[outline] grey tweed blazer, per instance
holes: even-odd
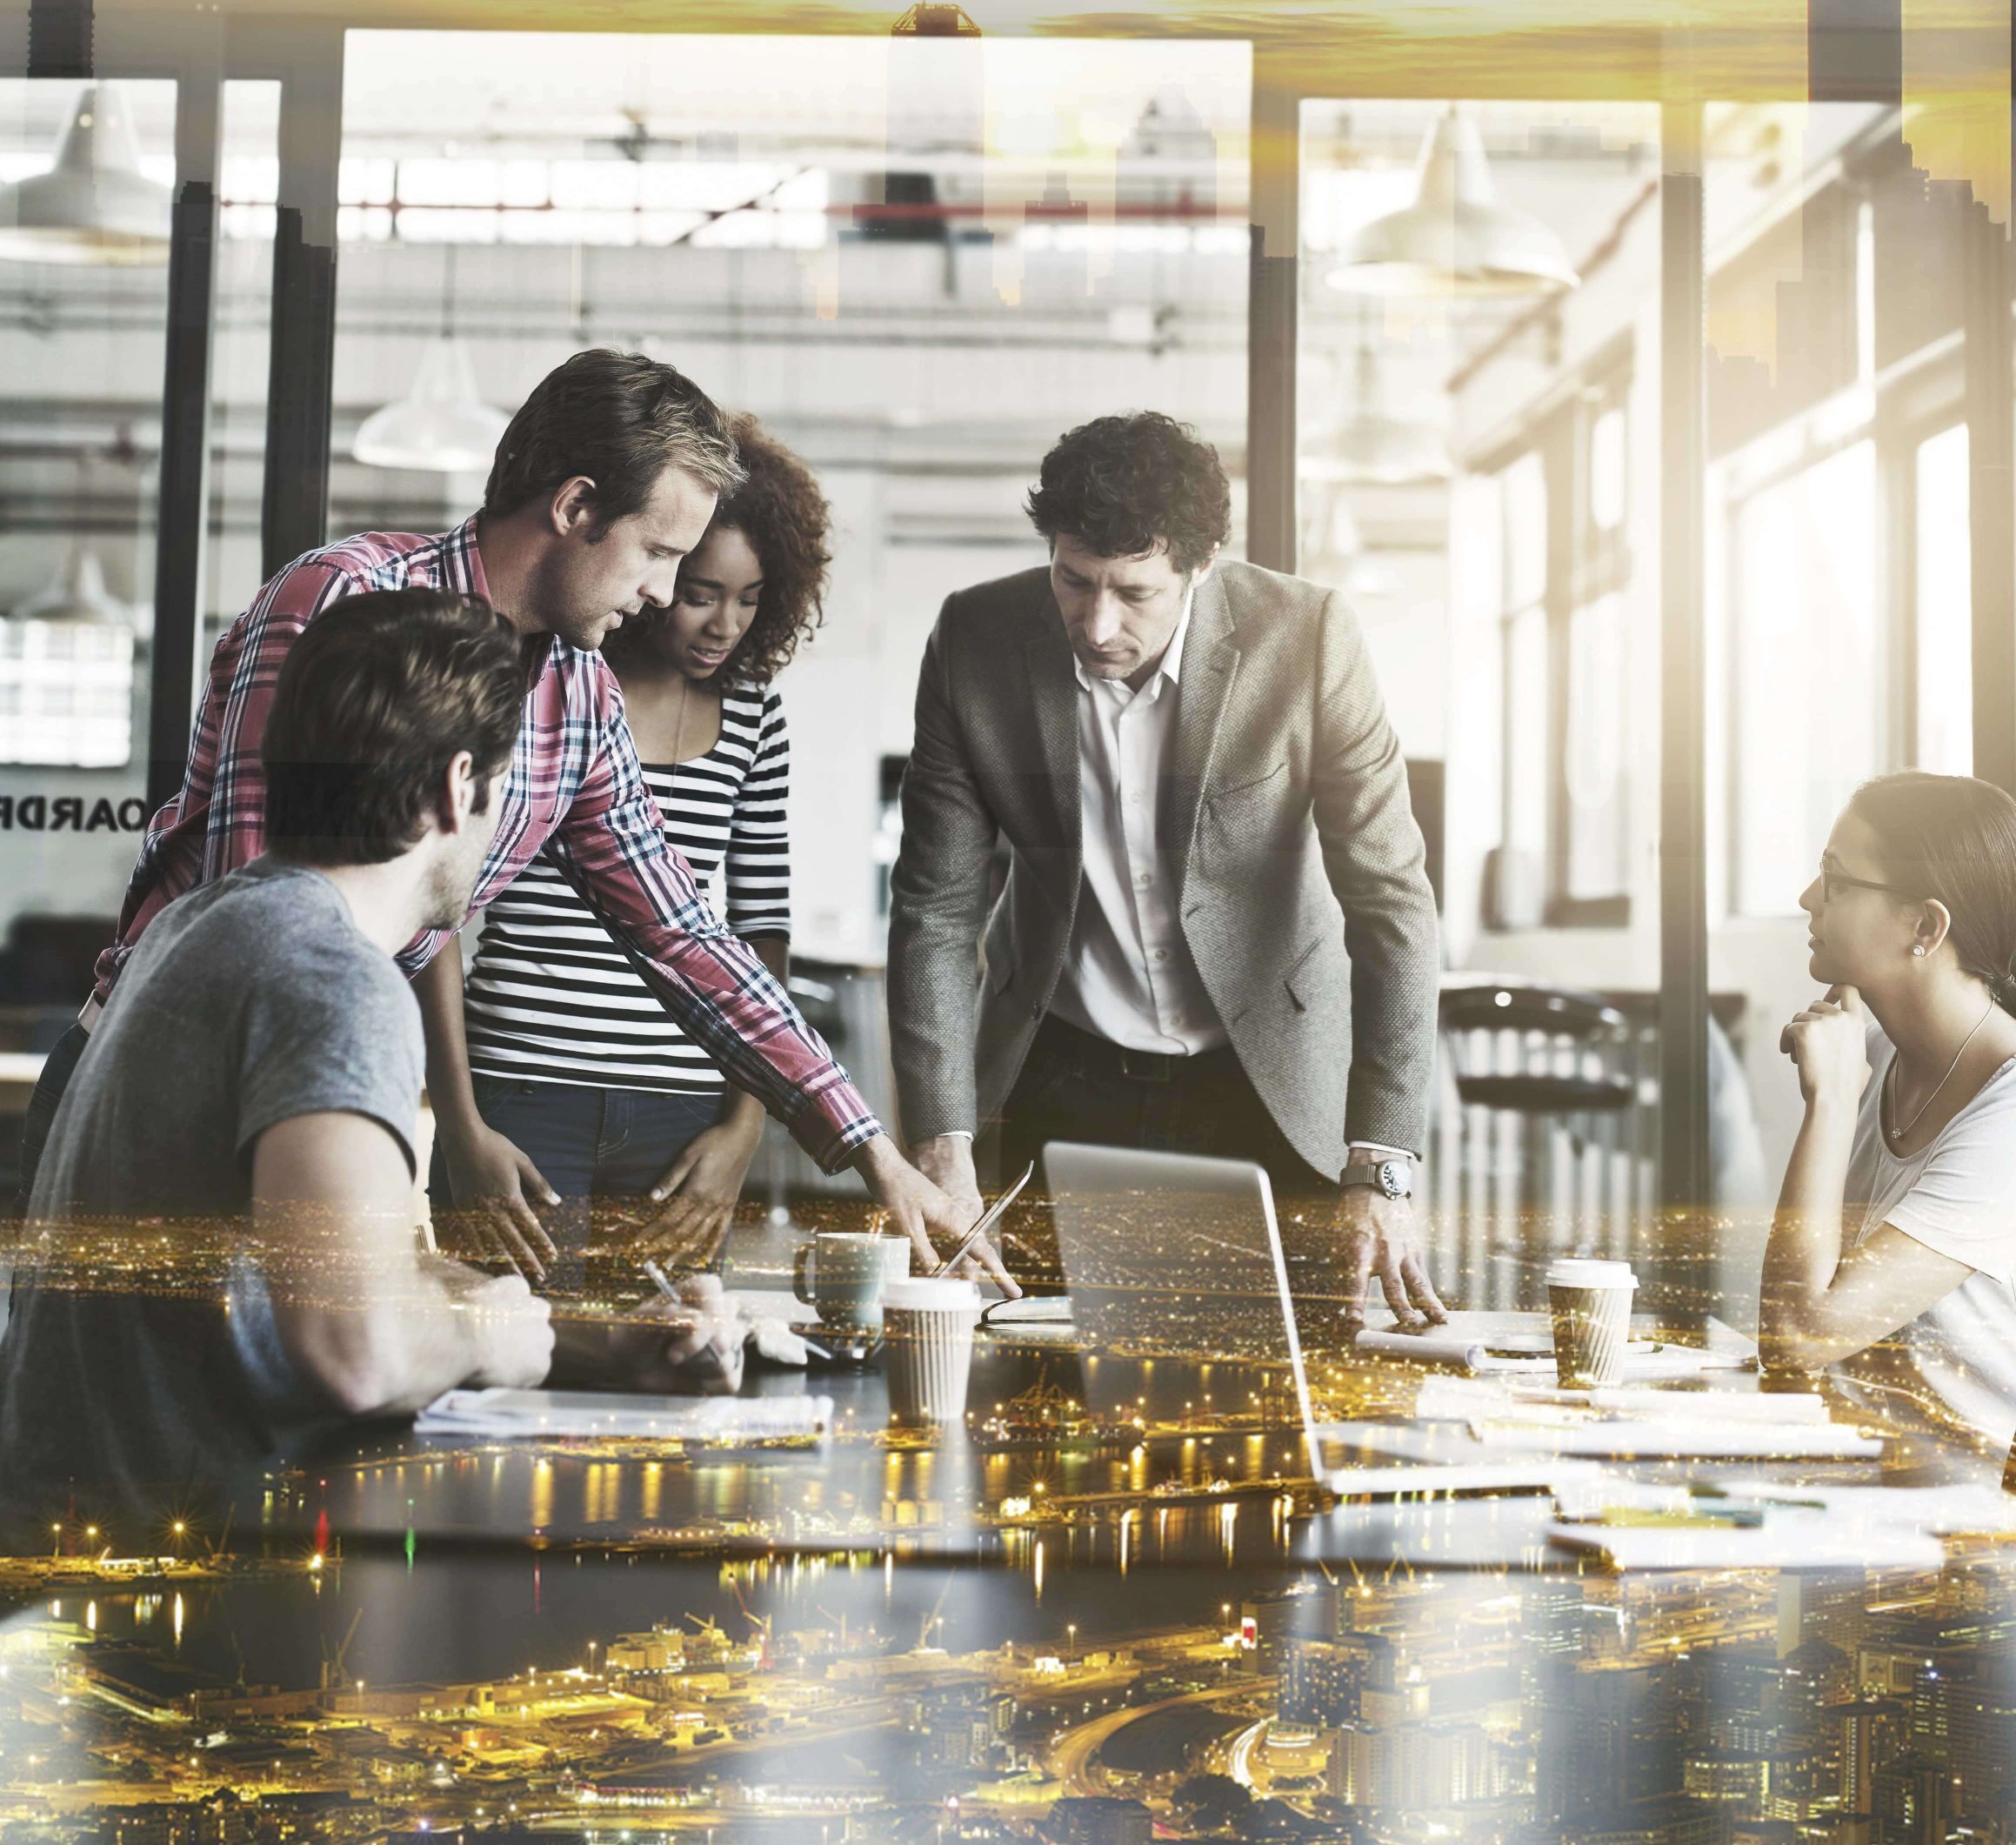
[[[1400,756],[1354,616],[1324,587],[1241,563],[1222,563],[1197,588],[1185,645],[1172,759],[1156,818],[1161,842],[1178,854],[1179,921],[1198,968],[1245,1071],[1292,1145],[1319,1172],[1338,1173],[1351,1140],[1423,1148],[1432,1068],[1439,959],[1435,912]],[[1065,966],[1082,883],[1076,672],[1046,568],[1037,568],[952,594],[945,603],[921,666],[913,747],[902,789],[903,839],[892,880],[889,984],[891,1045],[903,1127],[911,1143],[951,1130],[978,1130],[998,1117]],[[990,871],[998,837],[1010,848],[1006,886],[989,913]]]

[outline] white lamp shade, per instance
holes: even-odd
[[[1539,220],[1498,204],[1480,133],[1473,121],[1451,110],[1430,129],[1419,158],[1415,203],[1371,222],[1344,238],[1326,282],[1345,292],[1391,295],[1509,296],[1560,291],[1576,286],[1579,279],[1554,232]]]
[[[139,170],[137,140],[124,99],[116,84],[100,84],[84,90],[50,170],[0,188],[0,260],[57,264],[137,266],[166,263],[170,244],[170,201],[168,189],[145,177]]]
[[[488,471],[510,418],[478,398],[468,350],[457,340],[444,335],[431,341],[422,357],[412,389],[406,398],[371,414],[360,427],[351,450],[357,461],[370,466],[444,472]]]
[[[1368,342],[1358,346],[1353,370],[1352,397],[1347,413],[1302,457],[1298,471],[1310,480],[1397,485],[1435,483],[1450,478],[1452,470],[1445,437],[1434,421],[1392,414],[1387,411],[1377,356]]]
[[[97,554],[79,544],[51,583],[14,610],[17,618],[52,623],[134,625],[134,612],[110,594],[105,586],[102,567]]]

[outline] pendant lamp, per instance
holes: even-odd
[[[509,419],[504,413],[484,403],[477,395],[469,350],[457,337],[444,333],[430,340],[424,351],[411,389],[405,398],[372,413],[359,428],[351,451],[357,461],[370,466],[446,472],[487,471]]]
[[[510,418],[478,396],[469,349],[454,333],[456,251],[451,244],[445,252],[444,312],[441,333],[427,343],[408,396],[372,413],[360,426],[351,449],[355,458],[364,465],[441,472],[487,472]]]
[[[1395,485],[1428,484],[1448,479],[1452,465],[1443,432],[1431,421],[1392,414],[1387,411],[1377,356],[1369,341],[1361,341],[1354,359],[1352,396],[1349,410],[1317,449],[1305,454],[1298,471],[1311,479]]]
[[[140,266],[166,263],[170,246],[170,201],[169,190],[141,173],[137,135],[122,91],[113,84],[101,83],[83,90],[50,170],[0,188],[0,260],[81,265]]]
[[[1416,198],[1412,204],[1373,220],[1344,238],[1325,281],[1341,291],[1374,294],[1487,297],[1555,292],[1575,287],[1579,280],[1556,234],[1539,219],[1499,205],[1478,124],[1452,108],[1430,128],[1419,156]]]

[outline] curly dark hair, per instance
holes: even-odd
[[[764,430],[754,416],[744,412],[730,418],[730,431],[746,478],[722,497],[709,530],[725,525],[743,532],[764,572],[756,614],[741,641],[719,672],[723,682],[760,685],[773,679],[824,621],[823,598],[827,581],[830,507],[812,471],[798,456]]]
[[[1038,484],[1028,495],[1025,508],[1040,534],[1052,542],[1060,533],[1077,539],[1105,558],[1140,557],[1165,542],[1174,568],[1186,575],[1198,569],[1230,534],[1230,488],[1217,451],[1191,428],[1158,411],[1100,417],[1066,433],[1043,459]]]

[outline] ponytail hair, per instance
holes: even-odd
[[[2016,1015],[2016,799],[1998,786],[1979,779],[1908,771],[1873,779],[1859,788],[1848,806],[1872,832],[1886,880],[1919,900],[1937,900],[1949,912],[1949,939],[1962,971],[1983,980],[1998,1006]]]

